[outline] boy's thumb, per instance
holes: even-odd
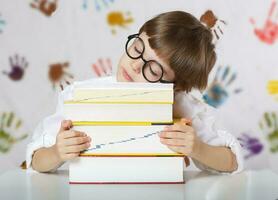
[[[60,129],[59,132],[65,131],[70,129],[72,126],[72,121],[70,120],[63,120],[61,123]]]

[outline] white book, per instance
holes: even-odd
[[[85,85],[75,85],[73,92],[73,101],[86,102],[134,102],[163,103],[173,103],[173,84],[151,83],[139,83],[135,82],[127,83],[118,82],[114,83],[108,83]]]
[[[102,125],[75,125],[72,129],[79,131],[84,132],[92,138],[91,146],[81,154],[83,155],[159,155],[178,156],[181,155],[171,150],[165,145],[161,143],[158,134],[166,125],[126,125],[125,126],[117,125],[113,126],[114,123]]]
[[[85,185],[69,184],[69,200],[92,200],[92,194],[98,200],[106,200],[110,199],[117,200],[185,200],[189,200],[185,196],[186,193],[191,198],[190,194],[194,194],[199,189],[193,190],[187,189],[187,186],[184,184],[105,184]],[[81,194],[88,194],[86,195],[79,195]]]
[[[107,122],[111,121],[118,122],[144,122],[167,123],[172,123],[172,104],[146,104],[142,103],[138,104],[130,103],[127,104],[123,103],[78,103],[70,101],[66,101],[64,104],[64,116],[68,119],[74,121],[96,121],[98,122],[103,121]]]
[[[72,184],[76,183],[81,184],[96,183],[184,183],[183,173],[184,165],[184,161],[183,157],[79,157],[71,161],[70,160],[69,171],[69,182]]]

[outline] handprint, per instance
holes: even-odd
[[[109,58],[105,59],[106,60],[99,58],[101,59],[98,59],[97,63],[93,64],[92,67],[93,70],[98,77],[108,76],[112,75],[112,64],[110,59]]]
[[[56,11],[57,7],[57,1],[59,0],[52,0],[54,1],[46,0],[34,0],[34,2],[30,4],[31,7],[35,9],[37,9],[45,15],[49,17],[50,16]]]
[[[221,24],[227,25],[226,24],[226,22],[224,20],[218,19],[215,15],[211,10],[208,10],[201,16],[200,21],[202,22],[210,29],[211,29],[216,37],[217,41],[220,37],[219,36],[220,34],[223,35],[223,32],[221,28]]]
[[[15,118],[14,113],[10,112],[9,113],[3,112],[0,119],[0,151],[1,153],[5,153],[9,151],[11,149],[12,145],[26,138],[28,134],[24,134],[17,138],[11,135],[13,134],[10,133],[18,131],[22,124],[21,120]]]
[[[246,159],[248,159],[253,156],[257,155],[262,152],[263,148],[263,144],[260,141],[260,140],[254,137],[252,137],[245,133],[242,133],[240,138],[239,136],[238,139],[239,140],[242,147],[248,151],[248,154],[243,157]]]
[[[205,101],[205,102],[214,107],[218,107],[222,105],[227,99],[229,95],[228,92],[228,86],[235,81],[236,77],[236,73],[235,72],[231,74],[229,65],[227,66],[222,70],[223,67],[218,67],[214,80],[205,92],[203,96],[203,98]],[[236,89],[232,92],[234,93],[238,93],[241,92],[241,89]],[[221,74],[222,72],[222,76]]]
[[[1,18],[1,13],[0,16],[0,32],[1,34],[3,30],[3,26],[4,27],[6,22]]]
[[[278,10],[276,7],[275,9],[276,5],[277,2],[273,1],[270,8],[267,18],[263,27],[263,28],[260,29],[255,27],[256,26],[255,20],[252,18],[250,19],[251,25],[252,23],[255,28],[254,31],[255,35],[263,42],[267,43],[268,44],[274,44],[274,43],[278,37]]]
[[[24,57],[19,57],[17,54],[13,57],[9,57],[10,64],[11,70],[10,72],[3,71],[3,74],[7,75],[11,80],[17,81],[22,79],[26,68],[28,67],[28,62],[26,61]]]
[[[118,26],[122,28],[126,28],[126,25],[131,23],[133,22],[133,18],[132,18],[130,13],[128,11],[125,16],[122,12],[118,12],[116,11],[114,12],[110,12],[107,16],[107,20],[108,24],[112,27],[115,27]],[[113,28],[112,29],[112,33],[115,34],[116,32],[117,31]]]
[[[68,72],[69,63],[67,62],[63,63],[56,63],[49,65],[49,71],[48,75],[50,80],[52,83],[54,90],[58,84],[59,85],[62,91],[64,88],[64,81],[68,86],[70,83],[69,79],[67,78],[72,79],[74,78],[73,75]]]
[[[270,150],[273,154],[274,153],[278,152],[278,120],[277,116],[275,112],[265,112],[263,118],[260,123],[260,127],[263,132],[263,133],[267,134],[267,139],[270,145]]]
[[[108,4],[114,3],[115,0],[94,0],[95,9],[98,11],[100,11],[103,7],[107,7],[106,8],[110,5]],[[83,6],[82,4],[83,9],[87,9],[88,7],[88,1],[90,0],[83,0]]]

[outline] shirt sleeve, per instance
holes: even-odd
[[[193,161],[197,168],[215,173],[228,174],[235,174],[241,172],[244,168],[244,164],[242,155],[241,151],[243,151],[239,142],[233,135],[223,128],[221,127],[219,122],[217,121],[215,109],[202,101],[201,95],[195,92],[190,94],[181,93],[176,96],[175,97],[178,105],[174,105],[174,113],[179,117],[189,117],[192,121],[192,125],[196,132],[196,133],[201,140],[206,143],[213,146],[224,146],[230,148],[236,157],[238,167],[235,171],[231,172],[223,172],[212,169],[201,163],[193,159]]]
[[[27,146],[26,153],[26,167],[29,168],[31,167],[32,158],[35,151],[40,148],[45,147],[49,147],[54,145],[56,141],[56,136],[60,128],[61,123],[64,119],[63,112],[63,101],[70,98],[72,94],[73,86],[71,85],[65,88],[58,96],[58,102],[56,108],[56,110],[54,114],[45,118],[38,124],[33,133],[33,135],[31,141]]]

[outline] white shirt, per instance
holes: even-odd
[[[238,166],[237,170],[232,172],[231,174],[237,173],[243,170],[243,160],[241,152],[241,146],[236,138],[228,132],[216,126],[216,121],[214,114],[215,109],[211,107],[202,101],[202,97],[200,92],[196,90],[193,91],[188,93],[182,92],[175,94],[174,107],[173,106],[174,117],[185,117],[192,120],[192,125],[200,139],[207,144],[215,146],[222,146],[229,147],[236,157]],[[31,142],[28,144],[26,154],[26,161],[27,167],[29,169],[34,151],[42,147],[49,147],[55,144],[57,134],[60,128],[61,122],[65,119],[63,115],[63,101],[72,99],[73,89],[75,85],[84,85],[93,84],[97,82],[116,82],[116,77],[103,77],[105,78],[91,79],[73,83],[72,85],[68,86],[59,94],[57,107],[56,108],[56,112],[52,115],[45,118],[38,124],[33,134]],[[202,164],[194,160],[195,165],[200,169],[216,173],[223,173],[209,168]],[[223,174],[229,174],[228,172]]]

